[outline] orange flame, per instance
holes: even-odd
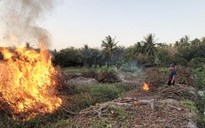
[[[148,91],[149,89],[149,85],[145,82],[144,81],[143,90]]]
[[[15,115],[20,115],[21,113],[25,113],[28,115],[23,120],[27,120],[32,117],[39,113],[43,114],[47,113],[51,113],[57,109],[62,103],[61,99],[55,95],[57,93],[56,89],[58,84],[57,79],[58,72],[52,65],[51,59],[51,55],[48,51],[43,48],[38,52],[32,49],[22,48],[17,48],[13,51],[3,47],[0,51],[3,55],[4,61],[0,62],[0,95],[8,105],[12,112],[13,118],[16,118]]]

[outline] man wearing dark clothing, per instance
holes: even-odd
[[[176,74],[175,65],[173,64],[170,65],[170,70],[169,79],[167,85],[171,86],[169,85],[175,85],[175,78]]]

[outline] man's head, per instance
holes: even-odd
[[[176,66],[172,63],[171,65],[170,63],[170,69],[174,69],[175,67]]]

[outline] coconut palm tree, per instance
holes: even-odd
[[[111,63],[113,60],[113,56],[117,49],[117,43],[119,42],[115,42],[115,38],[112,38],[112,37],[108,35],[102,42],[101,47],[103,48],[103,52],[104,52],[106,56],[107,54],[110,58]]]
[[[192,42],[191,40],[191,49],[194,50],[194,54],[197,55],[195,56],[199,58],[200,57],[204,57],[205,53],[205,38],[203,38],[200,40],[196,38],[196,40],[195,38]]]
[[[91,54],[91,49],[89,48],[87,44],[85,44],[83,48],[81,50],[81,55],[83,60],[84,66],[87,66],[88,64],[88,59],[90,58]]]
[[[190,46],[190,40],[188,36],[186,34],[185,36],[181,38],[179,42],[179,46],[180,48],[184,48]]]
[[[155,38],[154,40],[155,36],[154,34],[148,34],[145,38],[144,36],[144,41],[141,41],[145,44],[143,46],[145,51],[148,56],[156,56],[156,51],[157,51],[156,46],[156,42]]]
[[[91,60],[93,61],[92,63],[96,68],[97,66],[97,61],[101,59],[102,57],[102,52],[98,49],[95,48],[91,49],[90,53],[91,51]]]
[[[142,42],[138,42],[134,45],[133,49],[132,53],[133,51],[133,55],[138,55],[139,53],[143,53],[144,51],[143,43]]]

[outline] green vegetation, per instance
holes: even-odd
[[[191,109],[197,113],[198,113],[198,110],[195,103],[194,102],[189,100],[184,100],[186,101],[180,101],[180,104],[186,107],[190,107]]]
[[[195,75],[194,78],[195,76],[194,80],[196,81],[194,81],[196,88],[200,90],[205,91],[205,67],[204,63],[195,63],[196,68],[193,68],[193,71]],[[199,100],[196,102],[197,108],[199,112],[198,113],[198,126],[203,127],[205,127],[205,114],[204,116],[205,110],[205,95],[201,96],[199,96]]]
[[[159,64],[162,66],[167,66],[171,63],[173,63],[184,66],[189,66],[195,68],[199,67],[205,60],[205,36],[200,39],[197,38],[191,41],[187,35],[183,37],[174,43],[170,44],[158,42],[157,41],[154,34],[148,34],[143,40],[136,43],[129,47],[117,46],[118,42],[115,41],[116,38],[112,38],[110,35],[106,36],[101,45],[102,49],[92,48],[91,49],[88,45],[84,45],[84,47],[79,49],[72,47],[66,48],[59,51],[54,51],[55,57],[54,63],[63,67],[76,67],[80,66],[91,67],[97,67],[97,65],[102,66],[106,65],[110,66],[114,65],[118,68],[127,63],[133,62],[137,62],[137,66],[143,65],[147,63],[152,64]]]
[[[118,70],[116,66],[109,66],[106,64],[105,66],[99,67],[98,66],[97,71],[98,73],[103,72],[118,72]]]
[[[133,90],[135,86],[134,84],[117,83],[115,84],[98,84],[82,86],[78,86],[77,89],[80,92],[87,93],[91,95],[93,97],[94,97],[96,103],[104,102],[107,101],[112,100],[119,97],[120,96],[124,93],[128,91]]]
[[[204,106],[204,103],[205,99],[204,99],[200,101],[199,101],[196,103],[192,101],[186,100],[188,101],[181,101],[180,104],[186,107],[192,108],[190,109],[193,110],[197,115],[197,117],[196,118],[198,127],[202,127],[203,128],[205,125],[205,115],[200,112],[200,109],[201,108],[197,108],[197,103],[198,105],[198,107],[200,107],[199,103],[200,104],[201,103],[203,103]]]
[[[91,70],[90,68],[84,67],[79,67],[81,68],[77,67],[68,67],[70,68],[66,67],[64,67],[60,69],[64,72],[74,73],[78,73],[87,72]]]
[[[103,49],[103,51],[105,54],[106,55],[109,57],[110,57],[110,61],[112,62],[113,60],[113,56],[115,52],[116,54],[117,48],[117,43],[119,42],[115,42],[115,37],[113,40],[111,36],[108,36],[105,38],[106,39],[102,41],[102,45],[101,46]]]

